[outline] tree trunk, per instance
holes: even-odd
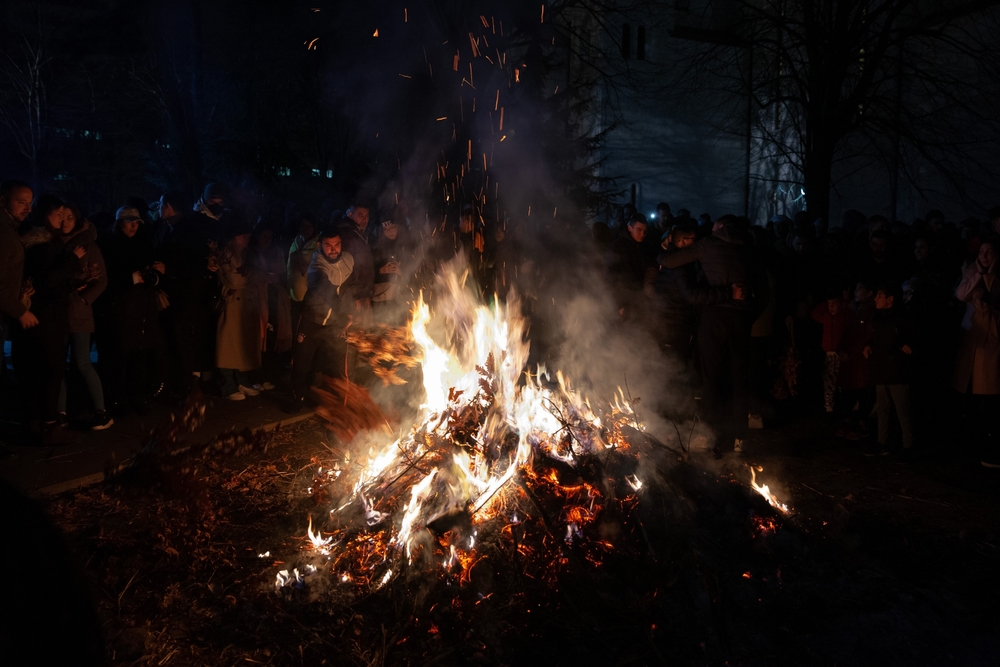
[[[827,141],[815,141],[805,150],[803,169],[807,211],[816,217],[820,217],[829,222],[830,195],[833,154],[833,147]]]

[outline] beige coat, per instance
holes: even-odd
[[[264,343],[264,328],[266,324],[266,284],[252,268],[243,276],[239,270],[244,264],[244,257],[230,255],[221,260],[217,274],[222,285],[222,296],[224,304],[217,326],[216,364],[219,368],[249,371],[261,367],[261,354]]]
[[[953,386],[958,392],[965,393],[971,384],[972,394],[988,395],[1000,394],[1000,333],[997,328],[1000,315],[1000,286],[993,270],[986,274],[980,274],[975,261],[965,271],[961,282],[956,290],[956,297],[968,303],[969,311],[963,324],[965,331],[958,355]]]

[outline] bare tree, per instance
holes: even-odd
[[[769,189],[788,191],[801,184],[810,212],[827,217],[831,190],[843,176],[879,165],[890,184],[895,215],[901,179],[907,179],[919,191],[927,191],[930,170],[951,194],[971,204],[976,188],[995,173],[997,164],[990,148],[1000,136],[993,93],[1000,91],[1000,55],[990,33],[998,21],[996,2],[981,0],[746,0],[732,3],[735,22],[721,28],[705,28],[709,15],[689,16],[675,25],[674,35],[687,38],[676,77],[669,80],[670,89],[700,95],[710,102],[720,126],[731,133],[752,135],[754,159],[757,179],[768,181]],[[742,115],[749,109],[749,129]]]
[[[53,59],[49,49],[49,34],[44,14],[44,5],[38,3],[24,16],[7,15],[0,45],[0,121],[7,127],[14,139],[19,152],[29,162],[33,181],[38,183],[45,161],[50,134],[49,115],[49,88],[51,80]]]

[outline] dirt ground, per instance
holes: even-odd
[[[275,573],[293,565],[306,543],[307,517],[319,511],[306,491],[317,468],[343,460],[344,452],[329,444],[322,426],[314,419],[282,431],[266,453],[209,463],[199,470],[200,489],[153,490],[92,488],[50,500],[44,509],[64,533],[96,606],[110,665],[269,665],[567,664],[993,664],[1000,651],[1000,534],[1000,473],[940,447],[911,462],[861,456],[860,445],[831,437],[826,421],[816,416],[753,434],[742,453],[678,463],[671,454],[660,461],[663,480],[645,495],[620,540],[622,546],[600,568],[568,568],[553,583],[506,557],[502,547],[462,585],[429,584],[418,576],[400,576],[375,593],[315,576],[300,586],[275,591]],[[749,489],[748,463],[763,468],[759,477],[792,509],[788,516],[773,511]],[[191,497],[210,499],[195,512]],[[761,520],[773,520],[774,530],[759,530]]]

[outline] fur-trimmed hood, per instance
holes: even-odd
[[[35,246],[47,243],[53,240],[54,234],[52,230],[44,226],[42,227],[35,227],[29,230],[20,236],[21,242],[26,250]]]

